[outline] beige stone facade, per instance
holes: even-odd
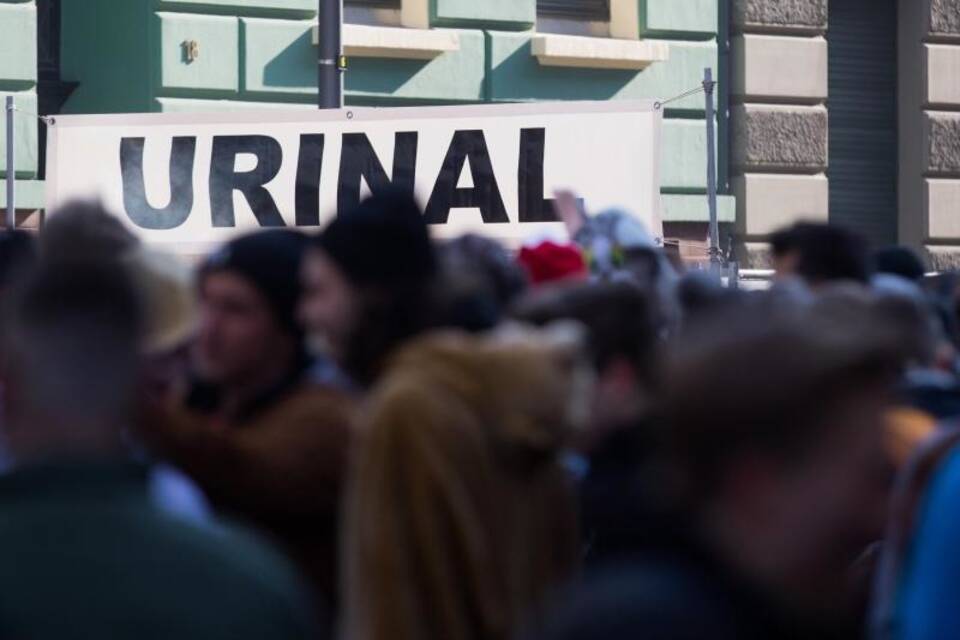
[[[732,16],[731,69],[731,147],[732,188],[737,200],[737,233],[740,240],[740,261],[745,268],[762,268],[768,266],[769,256],[763,241],[774,229],[800,218],[826,220],[828,209],[828,112],[825,104],[828,96],[827,0],[734,0]]]
[[[899,227],[901,241],[926,250],[934,269],[960,267],[960,0],[900,0],[899,69],[900,74],[899,119],[900,130]]]
[[[732,189],[737,198],[737,229],[744,267],[764,267],[767,260],[764,241],[772,230],[799,219],[829,220],[829,129],[828,52],[830,44],[828,0],[733,0],[731,72],[732,118]],[[898,0],[898,44],[898,69],[890,69],[898,78],[898,241],[926,251],[934,267],[960,267],[960,0]]]

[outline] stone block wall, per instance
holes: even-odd
[[[900,214],[899,227],[901,240],[926,251],[933,269],[960,267],[960,0],[900,0],[900,84]]]
[[[827,21],[827,0],[734,0],[732,10],[732,128],[731,145],[732,188],[737,202],[736,230],[738,234],[741,265],[746,268],[764,268],[769,266],[769,254],[765,247],[765,238],[774,230],[799,219],[826,220],[828,215],[829,185],[826,175],[828,164],[828,116],[826,101],[828,96]]]

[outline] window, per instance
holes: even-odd
[[[375,9],[390,9],[399,10],[401,7],[401,0],[345,0],[346,5],[368,8]]]
[[[361,24],[375,26],[401,26],[401,18],[402,0],[344,0],[344,22],[354,24]]]
[[[608,22],[610,18],[610,5],[609,0],[537,0],[537,11],[540,16],[588,21]]]

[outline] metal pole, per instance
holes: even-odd
[[[338,109],[343,106],[342,51],[341,37],[342,31],[342,0],[319,0],[319,11],[318,15],[319,25],[319,73],[318,77],[319,97],[319,109]]]
[[[15,191],[14,122],[14,113],[15,109],[14,96],[7,95],[5,107],[6,115],[6,226],[8,230],[12,230],[16,227],[15,212]]]
[[[716,146],[715,134],[714,83],[711,68],[705,68],[703,84],[706,102],[707,148],[707,178],[709,217],[709,253],[711,270],[718,271],[721,264],[717,204]]]

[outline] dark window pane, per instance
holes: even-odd
[[[346,5],[372,8],[401,9],[401,0],[345,0]]]
[[[586,20],[609,21],[610,15],[609,0],[538,0],[537,7],[538,15]]]

